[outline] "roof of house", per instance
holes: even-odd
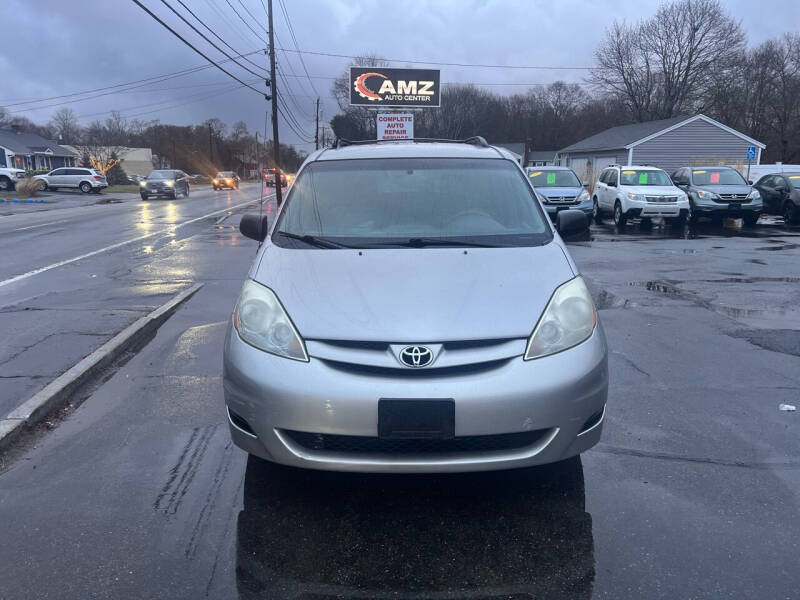
[[[41,153],[51,151],[53,155],[60,156],[74,156],[74,153],[53,141],[45,138],[35,133],[15,131],[10,129],[0,129],[0,146],[19,154],[28,154]]]
[[[559,151],[560,154],[586,151],[613,150],[631,147],[690,122],[701,120],[721,128],[755,145],[765,148],[764,144],[702,114],[691,116],[679,116],[674,118],[636,123],[614,127],[578,142]]]
[[[550,161],[554,160],[557,150],[531,150],[528,156],[528,160],[533,161]]]

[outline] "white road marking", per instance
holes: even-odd
[[[68,222],[69,220],[67,219],[56,221],[41,224],[23,227],[11,230],[6,233],[10,233],[28,230],[46,226],[61,223]]]
[[[230,206],[214,212],[179,223],[157,231],[146,234],[87,253],[61,261],[21,274],[0,282],[0,287],[6,286],[47,271],[69,264],[145,239],[166,233],[174,231],[186,225],[242,207],[260,202],[260,198],[252,200],[231,206]],[[265,196],[263,200],[267,200],[272,196]]]

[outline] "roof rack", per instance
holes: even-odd
[[[424,143],[460,143],[474,145],[479,147],[488,148],[490,147],[485,138],[481,136],[474,136],[461,140],[437,138],[411,138],[392,140],[349,140],[337,137],[334,142],[332,148],[335,149],[352,145],[363,145],[385,143],[407,142]]]

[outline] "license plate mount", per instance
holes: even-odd
[[[453,399],[379,399],[378,408],[378,437],[385,439],[453,439],[455,432],[455,403]]]

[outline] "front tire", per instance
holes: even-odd
[[[622,210],[621,203],[617,201],[614,207],[614,221],[615,225],[619,228],[624,228],[628,219]]]
[[[592,216],[595,224],[602,224],[602,216],[598,201],[596,197],[593,200],[593,209]]]
[[[82,182],[79,186],[80,191],[85,194],[91,193],[92,189],[92,185],[87,182]]]
[[[800,214],[796,206],[791,201],[787,201],[784,205],[783,210],[783,214],[784,220],[786,225],[795,224],[800,221]]]
[[[746,227],[754,227],[757,225],[760,215],[759,213],[754,215],[747,215],[743,217],[743,222]]]
[[[141,193],[140,196],[142,200],[143,201],[147,201],[149,198],[150,197],[146,194],[145,193]]]
[[[5,192],[14,191],[14,185],[12,181],[8,177],[2,176],[0,179],[0,192]]]

